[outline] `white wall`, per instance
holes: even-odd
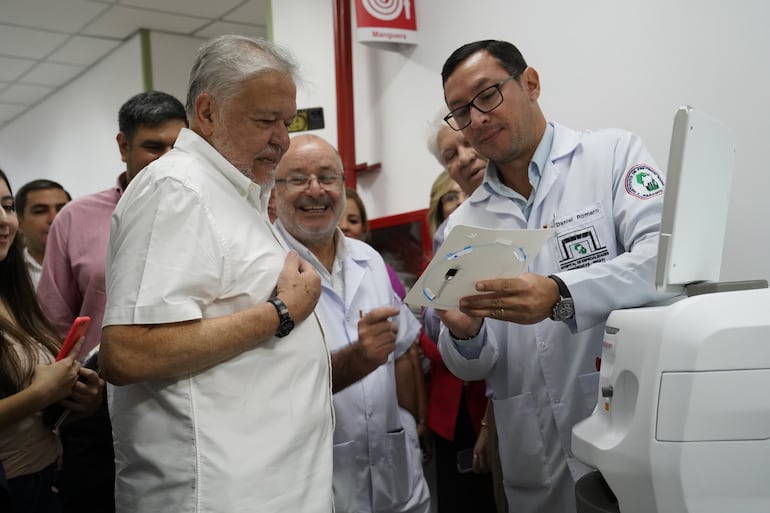
[[[738,150],[722,278],[728,280],[770,277],[770,233],[764,221],[770,218],[770,202],[764,198],[770,187],[769,165],[761,150],[770,138],[770,57],[770,33],[764,28],[770,16],[770,3],[763,0],[732,2],[705,0],[618,2],[613,0],[530,2],[518,0],[478,0],[472,1],[414,0],[421,42],[417,47],[354,43],[357,162],[382,162],[382,172],[359,177],[359,189],[373,218],[425,207],[438,165],[424,148],[425,125],[442,101],[440,69],[447,56],[459,45],[478,39],[507,39],[518,46],[530,64],[539,71],[542,84],[541,105],[548,118],[575,128],[626,127],[642,135],[662,169],[666,168],[672,118],[677,107],[688,103],[712,115],[737,131]],[[322,104],[328,119],[335,115],[332,3],[313,0],[283,0],[272,3],[274,40],[292,47],[316,89],[301,98],[300,106]],[[336,143],[336,126],[331,134],[318,132]]]
[[[770,278],[770,232],[764,222],[770,218],[770,202],[765,199],[770,183],[767,160],[761,150],[770,138],[770,58],[770,33],[764,26],[770,17],[770,4],[764,0],[743,0],[731,3],[715,0],[619,2],[613,0],[529,2],[518,0],[415,0],[421,43],[416,46],[354,43],[357,162],[382,163],[382,171],[359,176],[359,188],[373,218],[427,207],[429,187],[439,167],[424,147],[427,122],[443,102],[439,71],[446,57],[461,44],[481,38],[508,39],[518,45],[531,65],[539,71],[542,83],[541,103],[547,117],[575,128],[618,126],[641,133],[662,169],[666,167],[672,117],[676,108],[686,103],[706,111],[737,131],[738,150],[722,279]],[[76,196],[109,187],[122,167],[115,142],[117,110],[124,100],[142,89],[140,45],[136,36],[68,86],[23,117],[0,130],[0,164],[16,187],[34,178],[48,177],[61,182]],[[294,50],[307,82],[298,93],[298,107],[324,106],[327,128],[316,132],[336,144],[332,1],[282,0],[272,2],[274,40]],[[187,77],[198,39],[152,33],[154,86],[184,99]]]
[[[113,185],[118,174],[124,170],[115,138],[118,131],[118,112],[122,104],[133,95],[144,90],[141,39],[138,33],[57,93],[26,114],[0,130],[0,167],[7,172],[15,189],[32,179],[47,178],[58,181],[75,197],[105,189]],[[204,40],[196,38],[155,32],[150,32],[150,39],[153,88],[174,95],[184,104],[189,73],[196,51]]]
[[[282,0],[273,0],[271,4],[272,14],[273,40],[293,53],[299,64],[302,83],[298,84],[297,93],[297,108],[324,106],[325,128],[312,132],[326,139],[336,146],[337,142],[336,100],[333,34],[333,14],[330,1]],[[278,35],[274,32],[276,26],[280,27]]]
[[[176,97],[184,104],[186,100],[189,74],[197,51],[205,39],[170,34],[151,31],[150,37],[153,89],[165,92]]]
[[[138,36],[134,36],[56,94],[0,130],[0,166],[9,176],[15,190],[32,179],[47,178],[60,182],[74,197],[105,189],[114,184],[117,176],[124,168],[115,139],[118,129],[117,115],[121,104],[132,95],[142,90],[141,46]]]

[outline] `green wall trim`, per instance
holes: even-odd
[[[147,29],[140,29],[139,31],[141,50],[142,69],[143,85],[144,91],[149,91],[153,90],[152,56],[150,31]]]

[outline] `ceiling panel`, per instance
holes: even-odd
[[[227,33],[267,37],[268,0],[0,0],[0,129],[39,101],[89,68],[139,30],[145,29],[207,38]]]
[[[22,105],[5,103],[0,103],[0,122],[6,121],[12,119],[23,112],[28,108],[26,105]]]
[[[0,103],[7,103],[29,105],[39,101],[52,92],[55,88],[36,85],[22,85],[16,84],[9,87],[0,92]]]
[[[255,23],[266,27],[266,18],[265,13],[267,13],[267,0],[250,0],[223,16],[223,20],[227,21]]]
[[[41,59],[53,51],[66,40],[68,36],[64,34],[0,24],[0,54],[9,55],[26,58],[37,59]]]
[[[27,59],[19,59],[0,55],[0,81],[11,83],[15,80],[35,64],[35,61]]]
[[[92,64],[118,46],[122,42],[119,40],[81,36],[76,36],[69,40],[57,50],[49,56],[49,60],[54,62],[83,65],[88,65]]]
[[[187,35],[193,34],[197,29],[207,24],[209,20],[202,18],[140,9],[129,7],[116,6],[82,30],[81,34],[93,36],[114,37],[125,39],[135,32],[138,27]]]
[[[217,0],[215,1],[207,0],[121,0],[120,5],[139,7],[146,9],[161,11],[172,14],[177,13],[183,13],[187,15],[216,19],[235,9],[240,5],[243,4],[243,0]]]
[[[106,3],[83,0],[0,0],[2,14],[1,21],[5,24],[44,29],[64,33],[76,32],[100,13],[110,8]]]
[[[86,67],[71,65],[47,62],[36,65],[28,72],[24,74],[20,81],[29,84],[60,86],[66,83],[83,71]]]
[[[219,21],[206,26],[200,30],[196,31],[195,35],[204,38],[208,38],[223,34],[236,34],[254,37],[266,37],[266,27],[253,25],[248,25],[240,23],[224,22]]]

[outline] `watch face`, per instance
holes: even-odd
[[[294,327],[294,323],[287,313],[286,315],[281,317],[280,325],[276,334],[277,337],[283,337],[289,334]]]
[[[278,337],[284,337],[291,332],[295,325],[289,314],[288,308],[286,306],[278,297],[268,300],[277,310],[279,317],[279,327],[275,334]]]

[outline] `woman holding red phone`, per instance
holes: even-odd
[[[58,499],[52,489],[54,468],[61,449],[56,434],[42,424],[41,410],[51,404],[59,402],[79,413],[86,414],[100,405],[103,383],[94,371],[82,369],[76,360],[77,348],[67,357],[54,363],[61,342],[39,308],[33,287],[25,268],[20,243],[17,239],[18,226],[11,189],[6,175],[0,169],[0,511],[18,513],[58,513],[60,509]],[[79,374],[84,381],[78,381]]]

